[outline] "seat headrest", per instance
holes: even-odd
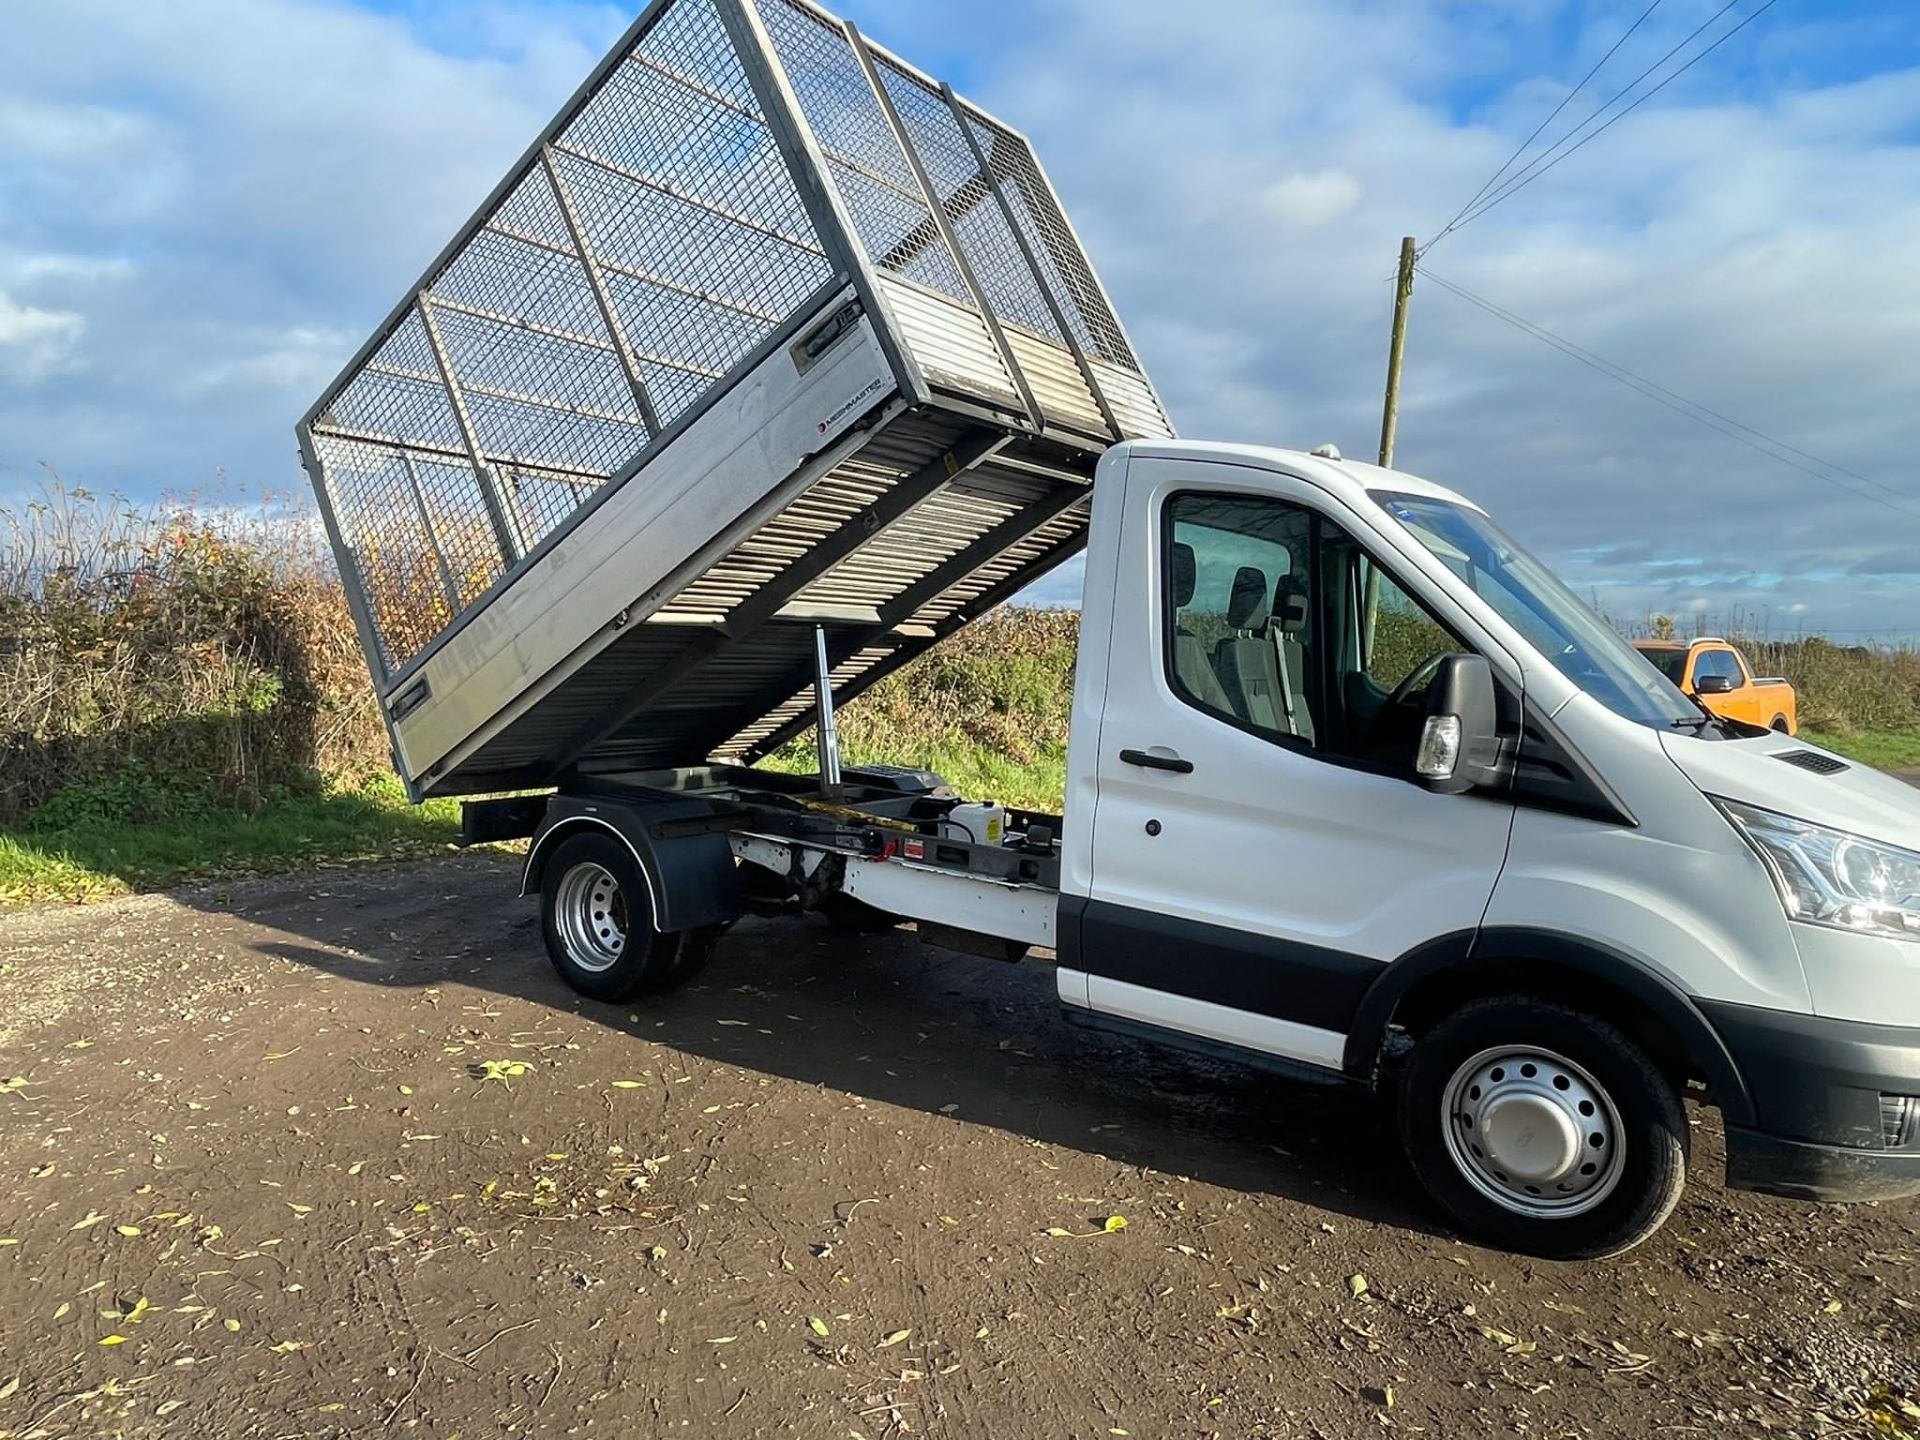
[[[1264,624],[1267,617],[1266,601],[1268,585],[1265,573],[1253,565],[1238,568],[1234,578],[1227,616],[1228,625],[1235,629],[1252,629]]]
[[[1176,542],[1172,547],[1171,574],[1174,603],[1177,609],[1190,605],[1196,585],[1196,562],[1192,546]]]
[[[1275,623],[1282,634],[1298,634],[1307,628],[1310,611],[1308,587],[1302,580],[1288,575],[1277,580],[1272,615]]]

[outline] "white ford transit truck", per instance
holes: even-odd
[[[1784,735],[1715,717],[1683,694],[1460,493],[1334,454],[1180,441],[1027,140],[806,0],[655,0],[297,427],[409,793],[469,796],[467,839],[530,838],[525,873],[554,966],[582,994],[625,1003],[695,974],[741,915],[820,911],[845,924],[913,923],[924,941],[1012,961],[1048,949],[1067,1018],[1389,1097],[1413,1172],[1457,1224],[1498,1244],[1567,1259],[1622,1251],[1660,1226],[1686,1180],[1689,1094],[1723,1115],[1730,1185],[1811,1200],[1891,1199],[1920,1192],[1920,792]],[[1079,552],[1087,567],[1063,816],[963,799],[926,771],[839,764],[834,708]],[[821,772],[785,775],[753,763],[812,729]]]

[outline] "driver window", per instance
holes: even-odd
[[[1390,767],[1410,766],[1424,721],[1427,689],[1440,658],[1468,650],[1338,526],[1307,509],[1270,497],[1191,492],[1171,498],[1166,514],[1165,670],[1172,688],[1187,704],[1266,739]]]
[[[1348,582],[1342,595],[1330,597],[1349,618],[1350,648],[1337,658],[1337,687],[1344,700],[1341,748],[1351,757],[1388,765],[1410,764],[1424,723],[1427,693],[1440,659],[1469,649],[1350,539],[1330,534],[1326,554],[1343,558]]]

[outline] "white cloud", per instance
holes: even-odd
[[[316,394],[331,380],[362,337],[336,327],[297,326],[253,337],[238,353],[193,371],[180,379],[180,392],[193,398],[223,393],[237,397],[251,393]]]
[[[1259,194],[1259,205],[1270,219],[1280,224],[1304,227],[1318,226],[1347,213],[1361,201],[1363,191],[1359,181],[1342,170],[1325,170],[1307,174],[1293,174],[1268,186]]]
[[[0,375],[28,387],[77,366],[76,353],[86,330],[86,318],[77,312],[41,309],[21,304],[0,290]]]

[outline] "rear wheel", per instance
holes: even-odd
[[[550,959],[563,980],[580,994],[606,1001],[622,1001],[678,982],[684,936],[655,931],[652,898],[644,876],[624,845],[610,835],[582,834],[563,841],[545,866],[542,890],[542,928]]]
[[[1773,731],[1783,734],[1791,734],[1791,727],[1785,715],[1777,715],[1772,721],[1770,727]]]
[[[1517,997],[1475,1001],[1446,1018],[1417,1042],[1403,1075],[1400,1103],[1401,1136],[1410,1162],[1428,1191],[1462,1227],[1497,1245],[1555,1259],[1593,1258],[1623,1252],[1655,1233],[1677,1203],[1685,1181],[1688,1132],[1684,1112],[1673,1086],[1637,1042],[1605,1020],[1549,1002]]]

